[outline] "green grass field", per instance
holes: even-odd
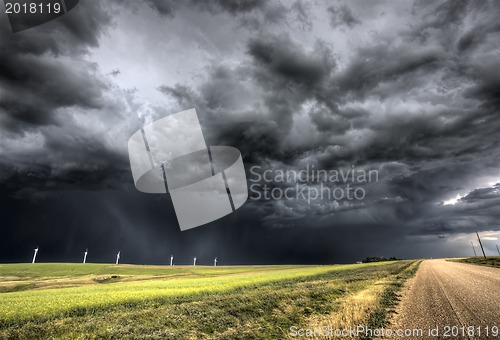
[[[472,257],[454,260],[452,261],[467,263],[479,265],[481,265],[493,267],[500,268],[500,256],[489,256],[485,259],[484,257],[478,257]]]
[[[147,338],[192,339],[277,338],[287,337],[290,326],[311,327],[332,326],[339,327],[364,323],[384,324],[386,308],[391,307],[385,295],[396,290],[419,265],[415,260],[351,265],[306,266],[177,267],[92,264],[0,264],[0,338]]]

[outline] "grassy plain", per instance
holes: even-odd
[[[451,260],[453,261],[467,263],[479,265],[481,265],[493,267],[500,268],[500,256],[489,256],[485,258],[481,256],[477,256],[479,257],[473,257]]]
[[[398,261],[352,265],[306,266],[179,267],[89,264],[12,264],[0,265],[0,338],[14,339],[43,338],[89,339],[98,338],[203,339],[236,339],[240,338],[275,339],[288,338],[291,325],[300,328],[318,328],[325,327],[340,328],[364,324],[379,326],[385,324],[387,312],[397,299],[397,289],[417,269],[418,261]]]

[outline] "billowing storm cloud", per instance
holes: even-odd
[[[500,232],[499,220],[500,108],[500,24],[500,6],[494,2],[452,1],[346,1],[290,2],[268,1],[149,1],[140,4],[134,1],[82,2],[66,15],[39,27],[13,34],[4,15],[0,19],[0,201],[2,208],[4,236],[0,242],[0,261],[23,261],[38,244],[40,260],[78,260],[82,249],[89,248],[90,261],[110,261],[119,249],[125,262],[166,263],[171,253],[187,262],[194,255],[210,264],[214,255],[227,263],[344,262],[371,256],[426,257],[470,255],[470,241],[477,229],[486,237],[485,250],[493,255]],[[253,196],[241,209],[222,219],[193,230],[180,233],[170,197],[146,195],[135,191],[126,149],[128,138],[144,125],[164,116],[195,107],[208,145],[230,145],[241,150]],[[340,181],[333,184],[344,188],[348,184],[364,190],[363,199],[300,196],[301,190],[320,190],[323,182],[275,178],[280,171],[327,171],[378,171],[377,181]],[[264,184],[293,196],[264,199]],[[262,175],[266,171],[271,180],[268,184]]]

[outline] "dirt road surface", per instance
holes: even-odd
[[[391,329],[422,329],[422,335],[414,332],[412,336],[406,337],[393,337],[391,338],[418,339],[500,339],[500,334],[497,330],[500,326],[500,269],[436,259],[423,261],[420,266],[415,277],[409,281],[403,290],[403,295],[392,321]]]

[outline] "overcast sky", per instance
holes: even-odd
[[[39,261],[81,261],[85,248],[89,248],[89,262],[112,262],[120,249],[123,263],[168,263],[172,253],[178,264],[187,263],[196,255],[200,264],[210,264],[217,255],[220,264],[289,263],[329,263],[352,262],[368,256],[394,256],[404,258],[472,255],[471,240],[479,251],[475,230],[480,232],[487,255],[495,255],[500,234],[500,3],[493,1],[276,1],[252,0],[224,1],[81,1],[73,10],[54,21],[14,34],[4,12],[0,16],[0,262],[30,261],[34,247],[40,246]],[[240,149],[249,180],[251,167],[259,167],[260,171],[299,170],[312,166],[323,170],[358,169],[379,171],[378,183],[357,183],[367,194],[363,200],[300,199],[251,200],[231,215],[197,228],[181,233],[169,195],[143,194],[134,188],[126,144],[132,133],[156,119],[195,107],[208,145],[229,145]],[[290,181],[271,184],[284,189],[297,185]],[[319,183],[300,183],[313,188]]]

